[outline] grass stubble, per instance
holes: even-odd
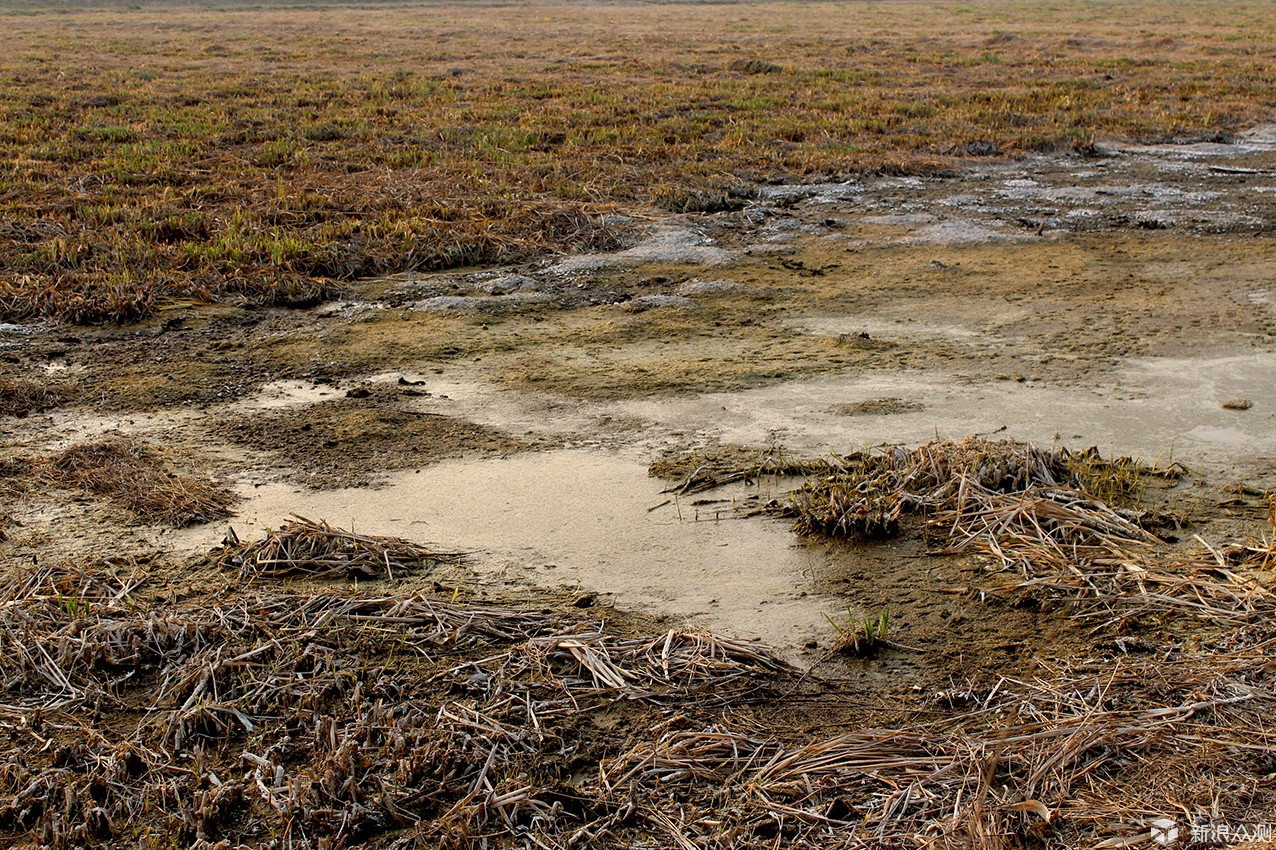
[[[507,262],[547,252],[605,247],[618,237],[600,219],[612,210],[712,211],[740,206],[758,183],[883,173],[927,173],[952,167],[964,157],[1059,149],[1091,153],[1095,139],[1114,136],[1143,140],[1225,138],[1267,118],[1276,92],[1267,71],[1276,16],[1268,3],[1133,3],[1040,5],[994,1],[967,4],[532,6],[492,7],[416,6],[285,8],[6,9],[0,44],[0,219],[0,322],[49,317],[79,323],[133,322],[168,304],[220,300],[306,306],[332,296],[343,282],[391,272]]]

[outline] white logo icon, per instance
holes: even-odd
[[[1179,834],[1179,826],[1175,820],[1168,818],[1159,818],[1152,821],[1150,825],[1150,837],[1157,844],[1163,846],[1171,846],[1178,842]]]

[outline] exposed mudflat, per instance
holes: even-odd
[[[631,608],[773,643],[792,658],[823,659],[834,634],[825,617],[890,608],[900,643],[913,648],[845,674],[893,677],[899,694],[1071,651],[1054,618],[979,602],[960,592],[987,580],[980,567],[959,558],[929,559],[920,540],[867,547],[796,539],[779,520],[749,514],[792,482],[744,483],[705,499],[672,497],[646,467],[664,452],[738,444],[808,456],[981,432],[1183,464],[1196,474],[1179,487],[1195,529],[1237,529],[1261,513],[1261,492],[1276,482],[1276,135],[1264,128],[1228,144],[1099,145],[1094,155],[975,161],[963,172],[941,177],[875,177],[847,183],[758,187],[732,210],[716,214],[609,218],[629,246],[611,253],[551,258],[517,267],[402,276],[352,286],[345,299],[302,312],[221,306],[176,308],[146,325],[117,330],[0,325],[0,347],[12,377],[57,387],[55,407],[0,421],[7,457],[31,457],[117,432],[168,448],[187,469],[211,474],[239,494],[234,519],[178,532],[150,526],[93,497],[9,483],[6,558],[72,558],[140,551],[180,565],[220,542],[229,523],[243,536],[299,515],[468,553],[463,581],[472,585],[565,590],[585,603]],[[186,594],[216,576],[186,576]]]

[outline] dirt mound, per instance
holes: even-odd
[[[508,434],[446,415],[418,411],[400,405],[378,393],[363,394],[355,390],[356,396],[293,409],[257,412],[218,425],[217,432],[235,442],[266,452],[293,470],[292,477],[301,484],[320,489],[364,485],[374,482],[380,472],[422,466],[447,457],[508,454],[527,448],[529,444]]]

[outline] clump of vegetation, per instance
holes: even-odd
[[[884,609],[875,617],[856,617],[848,608],[846,625],[841,625],[826,614],[826,618],[839,635],[832,649],[840,654],[861,658],[871,657],[888,643],[890,620],[889,610]]]
[[[45,380],[0,377],[0,415],[22,418],[30,414],[54,408],[63,404],[68,396],[66,390],[58,384]]]
[[[1043,449],[1025,442],[970,437],[957,441],[933,441],[910,451],[900,447],[856,453],[835,459],[833,473],[809,481],[793,494],[791,508],[798,532],[852,538],[881,538],[897,534],[902,516],[911,514],[934,515],[941,511],[958,509],[996,494],[1019,494],[1031,491],[1072,490],[1099,501],[1119,499],[1129,501],[1137,494],[1141,479],[1149,474],[1175,475],[1175,469],[1156,470],[1128,457],[1105,461],[1095,449],[1077,452],[1061,447]]]
[[[1079,616],[1097,619],[1104,625],[1123,624],[1147,616],[1183,615],[1220,625],[1264,623],[1276,615],[1276,595],[1258,573],[1276,563],[1276,506],[1269,517],[1272,535],[1215,548],[1198,537],[1204,549],[1185,555],[1146,529],[1150,521],[1163,522],[1164,515],[1142,509],[1113,507],[1104,498],[1119,498],[1135,504],[1141,483],[1150,477],[1178,477],[1182,466],[1152,468],[1128,457],[1106,460],[1094,450],[1042,449],[1028,443],[971,437],[958,441],[935,441],[911,450],[898,447],[844,457],[837,472],[805,484],[781,510],[794,518],[797,531],[861,540],[899,533],[901,517],[920,513],[944,539],[933,555],[975,552],[992,571],[1019,574],[1021,581],[984,591],[1067,602]],[[852,649],[885,635],[878,629],[858,629],[852,620]]]
[[[258,542],[242,543],[232,530],[217,561],[221,568],[236,568],[246,577],[281,577],[295,575],[344,578],[393,578],[419,569],[430,564],[456,562],[460,556],[454,553],[439,553],[417,544],[397,538],[359,534],[298,516]]]
[[[179,527],[208,522],[228,516],[235,497],[231,492],[209,481],[175,473],[159,450],[137,439],[122,437],[113,437],[99,442],[78,444],[40,461],[35,468],[41,477],[57,485],[82,489],[105,497],[143,519]]]
[[[1074,482],[1089,495],[1106,504],[1129,508],[1136,505],[1145,486],[1152,479],[1174,481],[1187,472],[1187,468],[1177,463],[1166,465],[1149,464],[1131,457],[1104,458],[1095,446],[1085,450],[1063,452],[1064,462]]]

